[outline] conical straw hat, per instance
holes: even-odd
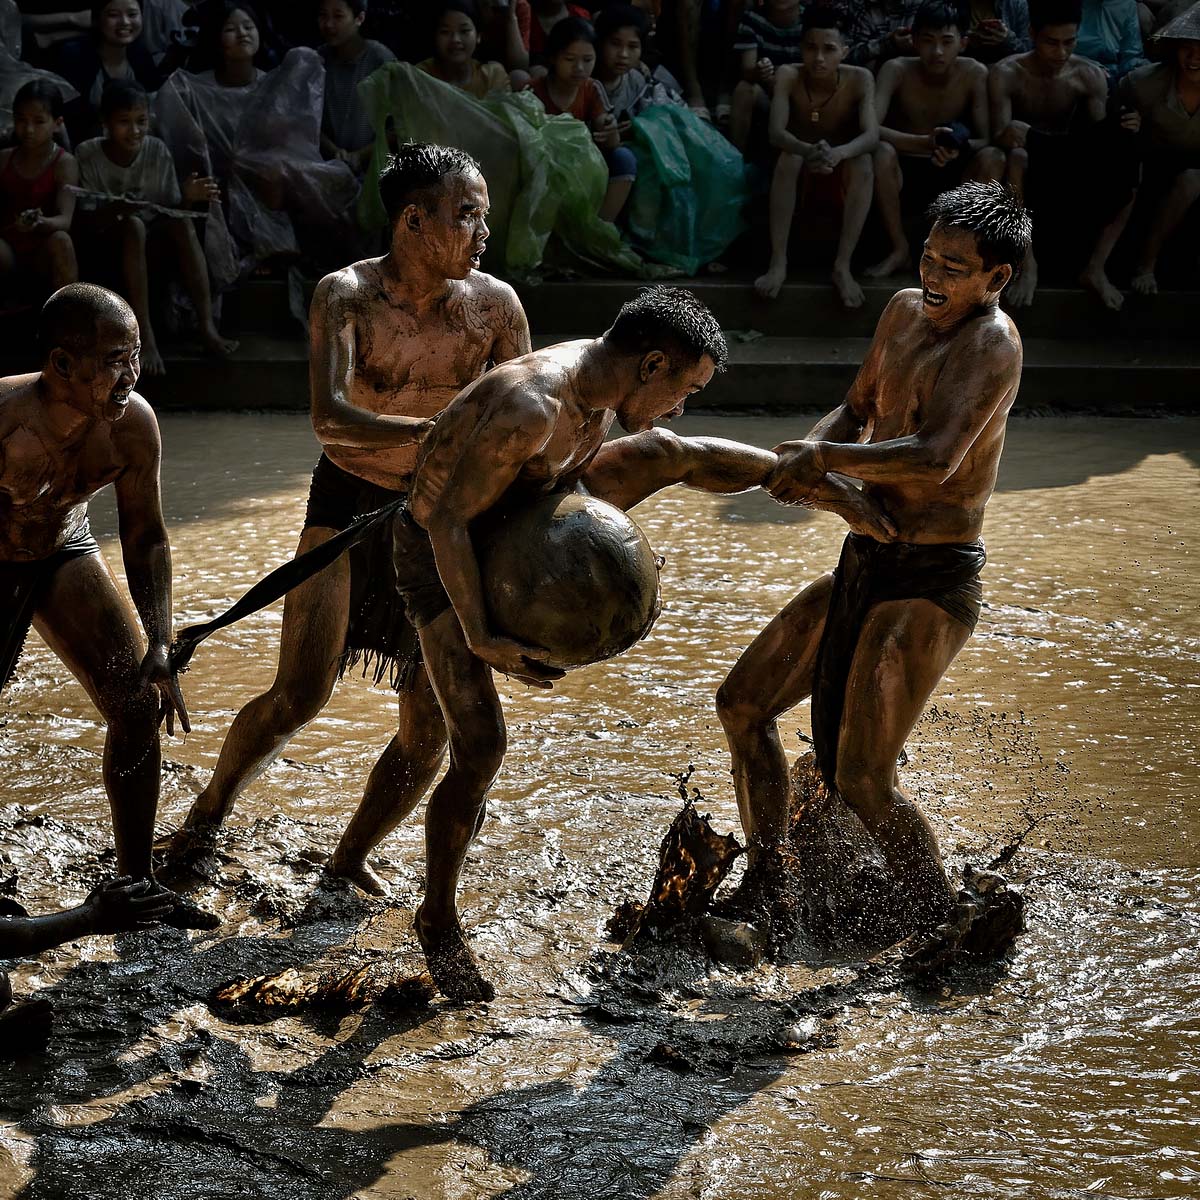
[[[1156,40],[1200,40],[1200,0],[1169,23],[1154,35]]]

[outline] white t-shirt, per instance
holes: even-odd
[[[149,201],[169,207],[179,207],[183,201],[171,153],[163,141],[153,136],[147,136],[137,157],[126,167],[113,162],[104,151],[102,137],[83,141],[76,150],[81,188]],[[98,202],[90,202],[85,198],[80,201],[81,207],[94,209],[100,206]]]

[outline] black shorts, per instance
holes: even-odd
[[[439,576],[429,536],[405,508],[395,519],[392,526],[394,566],[398,590],[401,597],[409,620],[416,629],[422,629],[453,606]]]

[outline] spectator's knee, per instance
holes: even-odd
[[[745,109],[753,106],[756,100],[758,85],[747,80],[741,80],[735,85],[731,99],[731,103],[733,107]]]
[[[65,231],[56,231],[47,240],[47,250],[53,262],[65,265],[75,263],[75,249],[70,234]]]
[[[869,153],[863,153],[846,160],[846,169],[848,174],[852,179],[861,180],[870,180],[873,176],[873,156]]]
[[[978,177],[984,180],[991,180],[1000,179],[1004,172],[1006,164],[1006,157],[1004,151],[998,147],[992,146],[987,146],[980,149],[975,158],[975,166]]]
[[[528,71],[522,69],[518,69],[510,72],[510,79],[511,89],[514,93],[526,90],[530,85],[532,81],[531,76]]]
[[[786,177],[798,178],[803,168],[804,160],[801,156],[788,151],[782,151],[778,158],[775,169],[779,173]]]
[[[1029,157],[1027,149],[1023,147],[1013,147],[1008,152],[1008,165],[1019,169],[1023,171],[1028,167]]]
[[[898,156],[894,147],[891,143],[881,140],[872,153],[873,160],[877,169],[884,170],[897,169],[899,164]]]
[[[126,247],[145,248],[147,231],[143,221],[137,215],[127,215],[121,220],[122,236]]]
[[[633,181],[637,175],[637,159],[632,150],[625,146],[620,146],[608,153],[608,164],[610,179]]]

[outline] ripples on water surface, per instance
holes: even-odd
[[[30,1196],[89,1196],[261,1195],[269,1182],[298,1196],[783,1198],[800,1196],[1179,1197],[1200,1195],[1197,737],[1200,691],[1196,572],[1200,423],[1194,421],[1016,420],[988,518],[984,617],[909,744],[909,773],[953,861],[980,860],[1040,817],[1016,865],[1027,884],[1030,929],[1008,970],[945,995],[912,992],[848,967],[721,973],[664,997],[650,1026],[581,1019],[577,970],[599,941],[611,906],[648,885],[658,842],[678,803],[667,775],[691,765],[719,828],[737,828],[713,693],[741,649],[798,588],[834,563],[842,531],[836,519],[783,509],[759,494],[724,500],[676,490],[648,501],[636,514],[666,562],[664,613],[651,637],[624,658],[575,674],[548,695],[505,686],[511,751],[466,873],[463,906],[502,993],[489,1011],[438,1009],[427,1020],[389,1024],[375,1012],[324,1028],[289,1021],[248,1029],[217,1022],[198,1001],[214,983],[316,952],[319,939],[257,921],[239,899],[240,924],[207,938],[124,939],[115,968],[109,945],[97,941],[18,969],[19,988],[60,986],[66,1001],[126,982],[142,1011],[104,1019],[100,1043],[79,1032],[78,1055],[52,1059],[21,1081],[0,1126],[0,1184]],[[294,549],[315,450],[303,417],[166,417],[165,492],[175,556],[178,624],[208,617]],[[35,639],[0,707],[1,838],[32,908],[74,900],[95,864],[70,873],[109,837],[98,768],[103,734],[82,692]],[[392,725],[390,696],[351,681],[240,804],[234,838],[255,858],[259,892],[302,898],[313,882],[288,865],[298,848],[329,849]],[[207,643],[186,680],[195,732],[168,746],[162,823],[174,825],[209,774],[230,718],[272,675],[280,613],[276,608]],[[833,1047],[681,1075],[645,1062],[648,1049],[712,1017],[733,1029],[824,984],[839,996]],[[362,943],[412,947],[402,911],[421,885],[421,826],[413,821],[381,849],[401,910],[360,903],[334,927],[343,942],[368,918]],[[804,420],[697,416],[681,422],[681,432],[708,432],[768,445],[803,432]],[[111,503],[103,502],[93,522],[115,562]],[[14,806],[63,821],[13,827]],[[783,722],[788,740],[808,726],[805,708]],[[227,900],[239,875],[227,864]]]

